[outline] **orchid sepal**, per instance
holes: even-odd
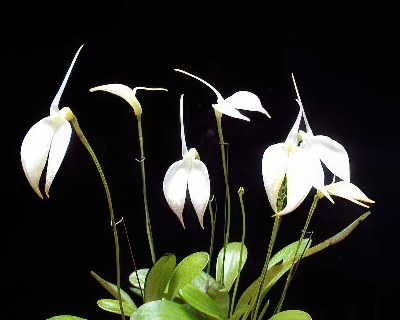
[[[131,105],[133,109],[136,116],[140,117],[142,113],[142,108],[140,103],[136,97],[136,91],[138,90],[169,91],[164,88],[157,88],[139,87],[131,88],[123,84],[114,83],[108,84],[93,87],[88,90],[91,92],[99,91],[103,91],[111,93],[116,95],[122,98]]]

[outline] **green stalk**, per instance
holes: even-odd
[[[124,320],[125,318],[122,305],[122,301],[120,285],[121,282],[120,265],[119,247],[118,236],[115,220],[111,198],[111,195],[103,172],[99,162],[94,152],[79,126],[77,119],[73,114],[71,120],[71,122],[74,128],[77,135],[90,154],[95,164],[101,178],[106,194],[113,230],[115,245],[116,250],[115,255],[117,274],[117,288],[119,305],[122,318]]]
[[[149,212],[148,207],[147,197],[146,184],[145,173],[144,158],[145,160],[144,153],[143,139],[142,130],[141,119],[141,115],[137,115],[138,130],[140,149],[141,159],[140,159],[142,179],[142,186],[144,203],[145,211],[146,227],[149,245],[150,247],[151,254],[153,265],[156,261],[156,257],[155,253],[151,227]]]
[[[212,201],[210,200],[208,204],[210,214],[211,222],[211,237],[210,241],[209,258],[207,269],[207,274],[210,275],[211,261],[213,251],[214,243],[215,229],[215,225],[216,219],[214,219],[214,214],[213,212],[211,203]]]
[[[250,307],[246,313],[244,318],[242,319],[247,319],[248,314],[253,308],[255,302],[255,307],[252,318],[253,320],[257,318],[258,311],[261,303],[261,298],[262,290],[268,269],[269,263],[276,238],[279,228],[281,220],[281,216],[277,215],[275,215],[274,223],[269,244],[266,258],[262,271],[257,291],[256,299],[252,299]]]
[[[216,118],[221,152],[223,169],[226,193],[226,225],[224,239],[224,253],[223,258],[222,275],[221,279],[224,279],[224,269],[225,259],[226,247],[229,241],[230,230],[231,212],[230,192],[229,187],[227,162],[225,152],[225,144],[223,136],[221,118],[222,118],[222,114],[214,108]]]
[[[238,274],[236,279],[230,308],[230,314],[229,318],[232,318],[234,307],[235,299],[238,287],[241,272],[242,264],[242,260],[244,241],[245,241],[246,225],[245,212],[243,200],[244,188],[240,187],[238,191],[239,198],[241,207],[242,217],[242,231],[241,248],[240,252],[239,261]]]
[[[284,288],[281,297],[277,306],[274,313],[279,313],[281,309],[283,302],[289,286],[292,279],[295,265],[296,265],[300,262],[300,258],[296,263],[298,252],[298,251],[303,240],[309,224],[313,214],[316,208],[318,201],[320,197],[317,190],[317,194],[314,197],[313,202],[311,206],[304,226],[298,243],[288,275],[286,279],[285,287]]]

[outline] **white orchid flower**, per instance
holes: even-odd
[[[250,121],[250,119],[239,112],[238,110],[256,111],[265,114],[267,117],[271,118],[269,114],[262,106],[260,99],[255,94],[248,91],[239,91],[235,93],[229,97],[225,99],[222,96],[214,87],[204,80],[194,75],[180,69],[173,69],[176,71],[183,73],[192,77],[198,80],[209,87],[217,96],[217,103],[212,105],[212,107],[221,113],[232,117],[248,121]]]
[[[327,187],[327,192],[331,195],[338,196],[353,202],[361,206],[368,208],[371,207],[367,204],[372,204],[376,202],[366,196],[364,192],[359,188],[355,185],[347,181],[339,181],[331,183]]]
[[[132,107],[136,116],[140,117],[142,113],[142,108],[136,96],[136,90],[157,90],[168,91],[167,89],[161,88],[136,87],[132,89],[126,85],[113,83],[115,84],[108,84],[94,87],[88,90],[91,92],[98,91],[103,91],[111,93],[119,96],[128,102]]]
[[[165,175],[163,183],[163,189],[164,195],[170,207],[177,216],[184,227],[183,212],[187,191],[189,188],[189,195],[201,226],[203,229],[203,218],[210,196],[210,181],[208,171],[206,165],[200,160],[196,149],[192,148],[188,151],[186,143],[183,120],[183,95],[181,95],[180,102],[180,115],[181,129],[182,151],[182,159],[173,163],[168,169]]]
[[[333,174],[344,180],[349,182],[350,178],[349,160],[347,152],[343,146],[329,137],[320,135],[314,136],[307,120],[303,106],[293,77],[298,99],[296,99],[300,108],[297,118],[287,138],[284,143],[275,144],[267,148],[263,155],[262,164],[262,171],[265,189],[272,208],[276,214],[283,215],[293,211],[299,206],[308,194],[312,187],[316,188],[333,203],[334,203],[326,189],[324,181],[325,180],[324,171],[321,162],[321,160]],[[286,178],[286,206],[279,211],[277,205],[278,195],[285,178]],[[306,132],[299,130],[300,124],[302,117],[304,120],[306,128]]]
[[[69,122],[73,115],[71,110],[67,107],[59,109],[59,102],[74,64],[83,45],[78,50],[50,107],[50,115],[42,119],[32,126],[24,138],[21,147],[20,155],[24,172],[30,184],[39,197],[43,198],[39,188],[39,182],[47,160],[46,180],[45,185],[45,193],[49,198],[49,190],[56,174],[59,169],[66,152],[70,140],[72,129]]]

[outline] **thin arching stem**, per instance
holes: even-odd
[[[212,206],[212,200],[209,200],[208,206],[210,214],[211,224],[211,236],[210,243],[209,256],[210,258],[208,262],[207,269],[207,275],[210,275],[211,261],[212,256],[213,252],[214,245],[215,227],[216,219],[216,215],[213,211]]]
[[[224,252],[222,272],[224,272],[224,267],[226,247],[229,241],[230,230],[231,214],[231,207],[230,194],[228,176],[228,169],[227,158],[225,152],[225,144],[223,136],[221,119],[223,115],[218,111],[214,109],[215,113],[220,144],[222,161],[224,176],[226,195],[226,227],[224,241]],[[225,279],[223,273],[221,279]]]
[[[111,198],[111,196],[105,176],[98,160],[94,152],[89,143],[85,137],[81,129],[75,116],[72,116],[71,122],[74,128],[77,135],[90,154],[94,162],[99,174],[103,184],[106,194],[111,220],[112,225],[115,244],[115,255],[117,274],[117,288],[119,305],[122,318],[124,320],[125,318],[122,305],[122,301],[120,285],[121,282],[120,265],[119,247],[118,234],[115,219]]]
[[[274,223],[268,248],[267,255],[265,260],[260,278],[260,281],[258,285],[256,297],[253,297],[251,304],[253,305],[249,308],[250,312],[253,308],[255,303],[255,308],[253,314],[253,319],[257,319],[257,316],[259,308],[261,304],[261,297],[265,279],[268,269],[269,263],[271,258],[272,252],[278,232],[281,220],[281,216],[277,215],[275,215]]]
[[[277,306],[275,310],[275,313],[279,313],[281,309],[284,300],[291,281],[292,279],[295,265],[298,265],[299,261],[296,262],[298,254],[298,251],[303,240],[307,230],[313,214],[316,208],[319,198],[318,191],[317,193],[314,197],[313,202],[311,206],[304,226],[298,243],[296,249],[293,259],[285,284],[281,297]]]
[[[145,159],[144,153],[143,138],[142,130],[141,117],[140,115],[137,116],[138,130],[140,149],[141,158],[140,160],[142,179],[142,186],[144,205],[145,211],[146,227],[149,245],[150,247],[151,254],[153,265],[156,261],[156,258],[152,234],[150,218],[148,206],[146,186],[145,169],[144,161]]]
[[[233,314],[235,300],[237,292],[242,266],[243,252],[245,238],[246,230],[246,224],[245,211],[243,199],[244,189],[243,187],[239,187],[238,194],[240,202],[242,215],[242,231],[241,248],[240,252],[239,261],[238,274],[235,283],[234,290],[232,295],[232,299],[230,307],[230,314],[229,319],[231,319]]]

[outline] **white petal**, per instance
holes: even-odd
[[[316,154],[332,173],[341,179],[346,181],[350,181],[350,173],[349,158],[347,153],[345,149],[341,144],[334,140],[326,136],[320,135],[314,136],[305,134],[304,146],[309,149]]]
[[[279,215],[283,215],[291,212],[295,210],[304,200],[308,194],[312,186],[312,181],[313,179],[308,170],[307,171],[309,158],[306,153],[302,152],[304,150],[298,149],[289,153],[288,168],[286,173],[287,179],[287,203],[285,207],[282,211],[278,212]]]
[[[23,169],[30,184],[37,194],[42,198],[42,196],[38,186],[49,152],[52,139],[58,125],[54,117],[49,116],[41,120],[32,126],[24,138],[22,143],[20,152]]]
[[[307,132],[308,133],[312,135],[313,133],[310,126],[304,110],[304,108],[300,99],[296,99],[297,103],[298,103],[303,115],[303,117],[305,124]]]
[[[167,171],[164,178],[163,185],[163,190],[166,200],[170,207],[177,216],[181,222],[184,228],[183,215],[183,210],[186,196],[188,179],[189,175],[189,169],[186,164],[185,160],[179,160],[171,165]]]
[[[309,174],[311,183],[314,188],[318,190],[333,203],[335,202],[333,200],[326,189],[324,182],[324,171],[320,159],[313,153],[309,149],[300,149],[303,154],[302,156],[306,158],[305,164],[307,167],[303,169]]]
[[[355,185],[349,182],[345,181],[340,181],[335,183],[334,183],[327,186],[327,189],[330,194],[341,197],[348,200],[365,207],[369,208],[369,206],[361,202],[374,203],[376,202],[370,199]]]
[[[291,129],[285,141],[286,145],[287,144],[297,145],[297,137],[299,130],[301,120],[302,116],[302,112],[300,109],[299,112],[294,124]]]
[[[186,143],[184,128],[183,115],[183,95],[182,93],[180,100],[180,116],[181,132],[182,150],[182,157],[184,158],[188,151]]]
[[[103,91],[111,93],[121,97],[131,105],[135,112],[136,115],[138,111],[140,114],[141,112],[141,108],[140,104],[135,95],[135,91],[134,91],[129,87],[125,85],[121,84],[107,84],[105,85],[97,86],[90,89],[89,90],[90,92],[99,91]]]
[[[247,91],[238,91],[229,97],[225,99],[224,100],[221,104],[226,104],[236,109],[260,112],[266,115],[270,118],[270,116],[267,111],[263,108],[260,100],[257,95]]]
[[[250,121],[251,120],[247,117],[241,114],[238,110],[234,108],[231,105],[223,103],[220,103],[214,104],[211,106],[221,113],[231,117],[248,121]]]
[[[276,205],[278,193],[286,173],[288,161],[288,153],[285,149],[285,145],[283,143],[279,143],[268,147],[265,151],[263,155],[262,162],[262,172],[265,190],[267,194],[270,204],[274,212],[277,213],[277,209]]]
[[[201,227],[204,228],[203,223],[203,218],[210,196],[210,181],[208,171],[206,166],[201,160],[195,159],[192,163],[192,167],[190,171],[188,182],[189,194],[193,205],[199,220]]]
[[[71,126],[69,122],[64,120],[64,123],[58,127],[54,134],[53,140],[52,140],[48,159],[48,163],[47,167],[46,176],[45,192],[48,197],[49,195],[49,190],[52,183],[56,174],[59,169],[64,157],[70,141],[72,130]]]
[[[83,44],[77,51],[73,59],[60,87],[55,97],[52,102],[50,109],[53,110],[51,109],[58,111],[59,109],[59,107],[58,107],[61,96],[64,90],[69,77],[71,72],[79,53],[81,50],[83,46]]]

